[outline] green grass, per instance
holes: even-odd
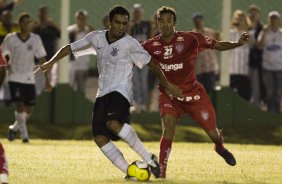
[[[254,125],[239,125],[235,127],[223,126],[218,127],[223,128],[223,132],[225,140],[225,142],[231,143],[250,144],[277,145],[282,145],[282,126],[266,125]],[[93,138],[91,124],[62,124],[42,123],[28,122],[28,127],[29,133],[31,138],[42,139],[61,139],[68,140],[72,139],[79,140],[92,140]],[[203,130],[202,128],[197,125],[190,123],[180,123],[177,127],[176,134],[174,138],[175,142],[181,142],[185,141],[190,142],[210,142],[209,138]],[[159,141],[161,134],[161,125],[155,121],[150,121],[147,123],[132,123],[133,127],[144,141]],[[8,127],[11,122],[0,122],[0,138],[6,137]]]
[[[10,174],[10,183],[15,184],[43,184],[47,183],[64,184],[113,184],[136,183],[123,180],[124,174],[112,165],[104,156],[92,141],[67,141],[33,140],[27,145],[22,144],[19,140],[11,143],[4,140],[2,142],[5,148],[9,160]],[[232,151],[237,159],[237,166],[233,167],[227,165],[212,149],[213,145],[208,143],[183,143],[179,142],[173,144],[173,148],[167,174],[167,180],[163,181],[157,180],[152,177],[149,183],[181,184],[192,183],[202,183],[206,184],[215,183],[240,183],[244,184],[271,183],[281,183],[282,179],[282,151],[281,146],[227,144],[228,149]],[[117,146],[120,147],[126,158],[129,162],[140,159],[127,145],[122,142],[116,142]],[[144,144],[151,152],[158,153],[159,142],[148,142]]]

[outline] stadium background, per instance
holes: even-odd
[[[8,158],[10,173],[10,183],[19,184],[46,184],[51,182],[60,184],[85,183],[114,184],[124,184],[123,175],[113,167],[109,161],[102,155],[98,147],[94,145],[90,122],[93,102],[76,93],[66,84],[61,84],[51,93],[45,93],[39,96],[32,116],[28,123],[31,142],[27,145],[22,144],[20,139],[10,143],[6,138],[8,126],[14,121],[14,110],[12,106],[6,107],[0,106],[0,141],[4,146]],[[219,128],[223,128],[226,145],[236,156],[238,163],[236,167],[228,167],[221,158],[216,156],[209,138],[201,128],[186,117],[179,123],[175,137],[170,161],[168,181],[162,181],[152,179],[151,183],[179,184],[194,183],[219,183],[266,184],[270,183],[281,184],[282,179],[281,170],[282,156],[281,152],[282,138],[282,116],[269,113],[258,109],[242,99],[228,88],[224,88],[211,95],[216,108]],[[69,16],[70,24],[74,23],[74,12],[78,9],[86,9],[89,13],[90,22],[97,30],[102,28],[102,19],[112,5],[121,4],[130,9],[134,3],[141,3],[145,10],[145,18],[150,19],[157,8],[163,5],[169,5],[176,9],[178,16],[177,30],[188,30],[192,28],[192,22],[191,17],[194,12],[202,12],[205,16],[207,26],[222,31],[223,0],[110,0],[70,0],[70,11]],[[138,133],[146,146],[154,153],[158,153],[161,131],[160,120],[158,112],[150,113],[132,114],[132,125]],[[25,0],[20,6],[16,7],[13,13],[15,21],[20,13],[24,11],[29,12],[35,20],[39,6],[45,5],[50,8],[50,16],[59,26],[61,22],[61,0]],[[282,13],[282,0],[231,0],[231,12],[237,9],[247,10],[249,4],[257,4],[261,9],[262,22],[266,22],[268,11],[276,10]],[[130,162],[140,158],[126,145],[121,141],[116,143]],[[95,58],[93,58],[92,67],[95,67]]]
[[[86,9],[89,13],[89,23],[96,29],[103,29],[102,20],[112,6],[119,4],[123,5],[130,10],[135,3],[140,3],[144,8],[144,18],[152,20],[155,11],[161,6],[166,5],[174,7],[177,12],[177,24],[176,26],[178,30],[191,30],[193,27],[192,18],[192,14],[196,12],[202,12],[205,17],[205,25],[221,32],[224,38],[226,38],[224,32],[229,30],[223,27],[223,16],[228,25],[231,19],[225,17],[230,15],[224,14],[223,10],[227,8],[223,6],[224,0],[215,0],[211,1],[203,0],[199,0],[195,1],[191,0],[153,0],[155,1],[147,0],[140,1],[130,0],[118,1],[110,0],[80,0],[82,1],[74,0],[66,0],[70,2],[69,11],[69,24],[74,24],[74,13],[79,9]],[[65,1],[55,0],[50,0],[46,1],[42,0],[28,0],[18,7],[13,12],[15,21],[20,13],[24,11],[29,12],[35,20],[38,12],[37,11],[40,6],[45,5],[50,8],[50,17],[59,25],[62,23],[61,8],[69,8],[62,3]],[[267,22],[267,13],[274,10],[282,12],[281,0],[230,0],[231,4],[231,16],[235,9],[240,9],[246,12],[250,4],[255,4],[261,8],[261,19],[263,23]],[[227,58],[226,53],[222,53],[220,58],[225,61]],[[90,67],[95,68],[96,65],[94,57]],[[223,68],[228,68],[228,66],[222,65]],[[223,76],[228,76],[226,72]],[[222,63],[226,65],[226,62]]]
[[[57,87],[51,94],[45,93],[38,98],[37,103],[29,123],[31,133],[34,137],[45,138],[57,138],[64,139],[73,138],[82,139],[93,138],[89,126],[91,119],[92,108],[93,102],[72,91],[68,85],[62,84]],[[281,126],[282,116],[261,111],[239,97],[228,88],[224,88],[211,95],[213,101],[217,112],[218,125],[227,132],[237,132],[226,140],[232,142],[237,142],[239,137],[247,138],[242,142],[253,143],[264,143],[269,144],[268,140],[276,144],[282,144]],[[222,31],[223,0],[215,0],[211,1],[203,0],[166,0],[168,1],[160,0],[145,0],[141,1],[129,0],[118,1],[100,0],[70,0],[70,9],[69,16],[70,24],[74,24],[74,14],[77,9],[86,9],[89,13],[89,23],[97,29],[102,29],[102,19],[113,5],[120,4],[126,6],[129,10],[134,3],[141,3],[144,8],[145,19],[151,19],[156,9],[163,5],[173,6],[177,12],[177,30],[190,30],[192,27],[192,14],[195,12],[202,12],[205,16],[205,22],[206,26]],[[65,8],[61,1],[57,0],[26,0],[13,11],[14,21],[22,11],[29,12],[35,20],[39,6],[45,5],[49,7],[50,16],[59,26],[61,23],[61,7]],[[159,115],[156,113],[133,114],[132,118],[133,122],[137,123],[135,127],[139,126],[139,134],[146,140],[159,140],[159,134],[149,137],[152,133],[156,132],[160,133]],[[258,0],[254,1],[248,0],[231,0],[231,12],[237,9],[246,10],[250,4],[255,4],[261,8],[261,18],[264,23],[267,21],[267,12],[274,10],[282,12],[282,0]],[[13,107],[0,108],[0,135],[5,136],[6,134],[7,125],[13,121],[14,117]],[[187,139],[197,141],[206,141],[207,137],[202,137],[190,130],[188,137],[183,136],[187,130],[183,130],[183,134],[175,139],[180,140]],[[181,122],[184,126],[192,121],[186,116]],[[248,135],[255,128],[256,135]],[[92,67],[95,67],[95,57],[92,63]],[[269,135],[269,139],[264,140],[265,135]],[[73,130],[64,130],[72,126]],[[52,126],[45,125],[51,123]],[[269,131],[265,132],[266,127]],[[46,133],[42,130],[48,130]],[[152,122],[155,125],[151,126]]]
[[[97,29],[102,29],[102,19],[107,13],[109,9],[113,6],[118,4],[126,6],[129,9],[131,9],[132,5],[136,3],[140,3],[144,8],[144,13],[145,19],[151,19],[154,13],[160,6],[165,5],[174,7],[177,13],[177,29],[182,30],[188,30],[192,28],[192,14],[195,12],[202,12],[205,16],[206,21],[206,26],[221,30],[222,8],[222,0],[214,0],[210,1],[204,0],[152,0],[144,0],[140,1],[132,0],[70,0],[70,16],[69,18],[71,23],[74,23],[74,14],[76,10],[80,9],[84,9],[88,11],[89,15],[89,23],[93,25]],[[60,24],[61,19],[60,18],[61,4],[61,0],[26,0],[21,6],[17,7],[13,13],[16,18],[19,13],[25,11],[29,12],[33,18],[36,18],[37,10],[40,6],[45,5],[50,8],[50,15],[57,24]],[[274,10],[282,12],[282,0],[232,0],[232,12],[237,9],[241,9],[245,12],[250,4],[254,4],[258,5],[261,9],[261,13],[262,21],[266,22],[268,12]]]

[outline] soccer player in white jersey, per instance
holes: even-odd
[[[39,66],[43,71],[47,71],[51,69],[52,65],[62,58],[74,52],[75,54],[82,50],[93,48],[97,51],[97,59],[99,74],[97,98],[94,107],[92,121],[92,128],[94,139],[96,143],[107,158],[117,167],[123,172],[127,173],[128,164],[120,150],[113,144],[112,140],[122,139],[149,164],[152,172],[156,177],[159,177],[160,171],[159,165],[156,156],[148,152],[144,147],[141,141],[134,130],[129,124],[129,108],[133,101],[132,76],[132,70],[134,65],[140,68],[147,64],[152,71],[159,77],[161,85],[165,88],[169,94],[180,97],[182,94],[181,90],[172,84],[168,83],[164,75],[158,65],[152,60],[150,55],[144,50],[137,40],[126,34],[130,15],[127,9],[121,6],[114,6],[109,13],[109,30],[91,32],[87,36],[80,40],[63,47],[53,56],[51,60],[44,64]]]
[[[20,31],[8,34],[5,38],[1,47],[3,54],[7,60],[8,64],[8,76],[9,86],[11,94],[12,100],[15,104],[16,108],[15,113],[15,123],[9,127],[9,132],[8,139],[12,142],[15,138],[15,134],[19,131],[23,143],[28,143],[29,139],[28,132],[26,126],[26,122],[31,113],[32,107],[35,102],[35,81],[33,72],[34,66],[34,57],[37,57],[41,63],[45,62],[46,52],[44,48],[41,40],[39,36],[30,32],[31,24],[31,18],[29,14],[24,13],[19,16],[19,25]],[[49,89],[51,85],[47,85]]]

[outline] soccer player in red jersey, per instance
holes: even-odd
[[[167,7],[161,7],[157,13],[159,27],[161,34],[143,43],[143,47],[148,51],[150,55],[158,61],[169,82],[170,82],[178,86],[183,92],[184,98],[178,98],[167,96],[164,89],[160,86],[159,89],[160,90],[159,103],[160,113],[163,126],[163,131],[160,143],[160,149],[159,162],[161,166],[161,177],[165,178],[168,159],[171,149],[176,126],[179,119],[186,113],[202,127],[215,144],[215,151],[224,158],[227,163],[232,166],[236,166],[236,161],[232,153],[229,152],[223,145],[223,138],[222,134],[217,128],[215,111],[210,99],[203,86],[196,80],[195,70],[195,60],[197,53],[207,49],[214,49],[222,51],[232,49],[244,45],[249,41],[250,37],[247,33],[243,33],[237,43],[225,41],[218,41],[195,32],[180,32],[175,30],[176,18],[176,14],[173,8]]]
[[[7,161],[6,157],[4,153],[4,149],[0,141],[0,184],[7,184],[8,182],[8,170]],[[0,89],[1,87],[5,77],[6,72],[5,68],[6,70],[7,65],[5,60],[2,56],[2,52],[0,48]]]

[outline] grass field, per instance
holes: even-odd
[[[31,140],[31,143],[27,145],[23,144],[18,140],[11,143],[4,140],[0,140],[6,149],[6,153],[9,158],[10,176],[10,184],[43,184],[47,183],[62,184],[111,184],[136,183],[123,180],[124,174],[112,165],[104,156],[92,141],[59,141]],[[237,166],[233,167],[228,166],[213,150],[213,145],[209,143],[179,143],[174,143],[169,164],[167,180],[157,180],[152,177],[149,183],[182,184],[193,183],[202,183],[206,184],[215,183],[240,183],[244,184],[271,183],[282,183],[282,150],[281,146],[277,146],[232,144],[227,144],[227,147],[233,152],[237,159]],[[129,162],[140,159],[127,145],[122,142],[115,143],[120,147]],[[146,142],[145,146],[154,153],[158,153],[159,142]]]

